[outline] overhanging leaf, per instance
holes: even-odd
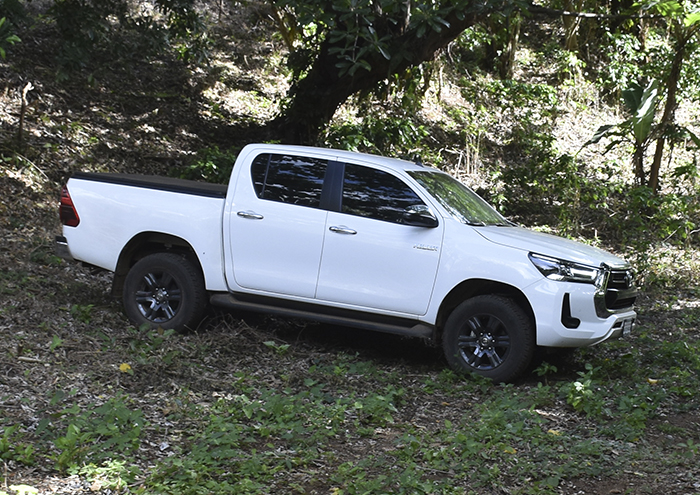
[[[684,19],[684,23],[686,27],[689,27],[700,22],[700,12],[697,12],[690,14]]]
[[[663,16],[669,17],[675,15],[683,13],[683,6],[677,0],[652,0],[650,1],[642,1],[635,4],[632,8],[641,8],[642,10],[655,12]]]
[[[633,114],[632,125],[635,141],[640,144],[644,142],[649,136],[655,115],[658,97],[659,87],[658,81],[652,80],[644,90],[639,106]]]
[[[377,47],[381,54],[386,60],[390,60],[391,59],[391,55],[386,51],[382,45],[377,45]]]
[[[584,146],[598,143],[601,139],[609,134],[610,129],[615,128],[617,125],[604,125],[599,127],[593,136]]]
[[[629,112],[635,113],[639,107],[641,102],[644,89],[640,85],[636,83],[632,83],[630,87],[622,90],[622,97],[626,107],[631,111]]]

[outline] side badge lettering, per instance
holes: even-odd
[[[438,251],[438,247],[436,246],[427,245],[421,244],[417,244],[412,247],[415,249],[430,251]]]

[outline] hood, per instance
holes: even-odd
[[[593,266],[599,266],[604,263],[612,268],[621,268],[629,266],[626,261],[603,250],[578,242],[549,234],[537,232],[522,227],[508,226],[484,226],[474,228],[482,237],[494,243],[526,251]]]

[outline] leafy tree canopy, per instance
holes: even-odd
[[[280,0],[273,3],[280,28],[292,52],[290,58],[296,79],[290,103],[277,125],[285,140],[295,142],[313,141],[321,127],[328,122],[340,104],[355,92],[370,90],[381,81],[410,67],[433,58],[437,50],[445,46],[481,18],[493,12],[506,12],[517,8],[517,3],[510,0],[446,0],[397,2],[389,0],[344,0],[320,1]]]

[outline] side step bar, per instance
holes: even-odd
[[[435,333],[435,328],[429,324],[418,323],[414,320],[407,320],[368,313],[362,313],[323,306],[271,299],[269,303],[265,299],[245,300],[231,293],[216,293],[209,298],[212,305],[233,310],[243,310],[311,320],[321,322],[412,337],[416,337],[433,340]]]

